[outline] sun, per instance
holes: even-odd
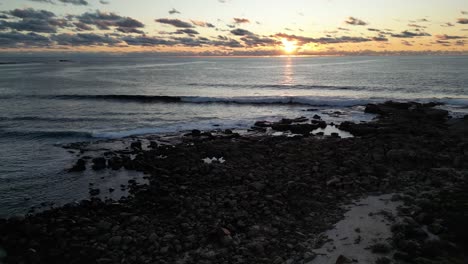
[[[284,38],[282,40],[283,48],[286,53],[292,53],[298,48],[297,46],[297,42],[295,41],[291,41]]]

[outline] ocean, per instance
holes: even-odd
[[[454,115],[468,115],[468,56],[399,56],[377,57],[293,57],[237,58],[129,56],[92,56],[76,55],[40,57],[25,56],[13,57],[3,55],[0,59],[0,217],[27,212],[28,208],[42,204],[61,204],[87,198],[89,182],[104,177],[88,173],[67,173],[66,169],[71,167],[77,157],[61,146],[69,143],[121,138],[134,135],[179,133],[193,129],[205,130],[231,128],[246,129],[258,120],[277,120],[284,117],[312,116],[319,113],[325,121],[338,123],[344,120],[369,121],[373,117],[363,113],[363,104],[388,100],[439,101]],[[117,176],[123,181],[132,176],[132,172],[123,172]]]

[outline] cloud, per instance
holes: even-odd
[[[14,31],[10,32],[0,32],[0,47],[5,48],[16,48],[27,47],[25,48],[34,47],[46,47],[51,45],[51,40],[47,37],[34,33],[29,33],[25,34]]]
[[[250,20],[245,18],[234,18],[234,23],[239,24],[243,24],[250,23]]]
[[[244,29],[238,28],[239,29],[235,29],[229,32],[234,35],[239,36],[254,35],[253,33],[249,31]]]
[[[173,8],[167,12],[172,15],[177,14],[181,14],[181,12],[180,12],[174,8]]]
[[[349,17],[345,22],[346,24],[358,26],[363,26],[368,25],[368,23],[360,19],[353,17]]]
[[[328,44],[349,43],[359,43],[372,41],[373,40],[368,38],[362,37],[353,37],[349,36],[333,37],[327,37],[315,38],[300,36],[284,34],[285,33],[279,33],[273,36],[276,36],[274,37],[284,38],[289,40],[298,42],[299,45],[303,45],[311,43],[324,44]]]
[[[458,36],[450,35],[442,34],[444,35],[436,35],[435,37],[440,40],[447,40],[462,39],[466,39],[467,37],[462,36]]]
[[[240,39],[245,43],[246,46],[250,47],[254,47],[271,46],[276,45],[280,43],[278,40],[266,37],[261,37],[257,35],[253,34],[250,35],[246,35]]]
[[[194,25],[202,27],[215,28],[215,24],[214,26],[213,24],[202,21],[192,20],[190,20],[193,25],[194,23]]]
[[[456,46],[465,46],[465,43],[467,43],[463,40],[457,40],[455,43]]]
[[[112,28],[110,27],[115,27],[117,31],[127,33],[137,33],[141,34],[145,33],[140,29],[145,27],[145,25],[139,21],[130,17],[124,17],[111,12],[109,13],[97,10],[93,13],[87,12],[81,15],[76,17],[81,24],[85,24],[89,26],[95,26],[99,29],[104,30],[108,30]]]
[[[71,46],[102,46],[106,44],[110,46],[114,46],[122,41],[118,39],[107,35],[100,35],[92,33],[79,33],[77,34],[62,34],[54,35],[50,38],[58,43],[58,45]]]
[[[401,40],[403,41],[401,43],[406,46],[412,46],[414,45],[409,42],[405,40]]]
[[[69,4],[81,6],[86,6],[90,4],[85,0],[56,0],[58,1],[65,4]],[[53,0],[29,0],[29,1],[45,3],[54,4],[56,4],[57,3]],[[101,0],[101,4],[102,2],[102,0]]]
[[[443,24],[440,26],[445,27],[454,27],[455,25],[449,22]]]
[[[408,27],[421,28],[428,28],[426,26],[422,26],[417,24],[412,23],[414,24],[408,24]]]
[[[389,39],[384,36],[378,35],[380,36],[374,37],[372,37],[372,40],[375,41],[380,42],[384,42],[389,41],[387,40]]]
[[[105,0],[100,0],[99,3],[105,5],[111,4],[110,3],[110,2]]]
[[[90,26],[84,23],[80,22],[75,22],[73,23],[78,31],[89,31],[94,29]]]
[[[86,0],[57,0],[59,1],[66,4],[80,5],[84,5],[85,6],[89,4]]]
[[[129,45],[134,46],[155,46],[159,45],[168,46],[172,46],[176,44],[175,42],[162,39],[154,37],[144,36],[126,36],[121,39]]]
[[[55,14],[52,12],[44,10],[36,10],[32,8],[28,8],[24,9],[15,9],[11,11],[7,12],[9,14],[15,17],[25,19],[44,19],[42,20],[53,18],[55,17]]]
[[[403,32],[395,34],[391,34],[392,37],[399,38],[409,38],[418,37],[431,36],[431,34],[424,32],[418,32],[418,33],[407,31],[403,31]]]
[[[39,33],[55,33],[59,28],[72,27],[68,20],[61,18],[57,18],[55,14],[52,12],[44,10],[38,10],[30,8],[26,8],[24,9],[16,9],[9,11],[5,11],[4,14],[7,14],[11,17],[7,17],[8,20],[3,20],[0,22],[3,29],[4,30],[8,29],[16,31],[27,31]]]
[[[461,11],[461,14],[466,15],[468,15],[468,11]]]
[[[180,29],[176,31],[175,34],[186,34],[191,36],[198,35],[199,33],[198,31],[191,29]]]
[[[459,18],[457,21],[457,23],[462,24],[468,24],[468,19],[466,18]]]
[[[156,19],[155,21],[159,23],[171,25],[178,28],[193,28],[193,25],[190,23],[177,19],[171,19],[163,18],[161,19]]]
[[[368,31],[377,32],[381,32],[381,30],[373,28],[368,28]]]

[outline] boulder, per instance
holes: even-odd
[[[97,158],[92,159],[93,164],[92,169],[95,170],[101,170],[106,168],[107,167],[106,164],[107,163],[105,158],[101,157]]]
[[[86,161],[83,159],[78,159],[76,163],[72,168],[67,171],[72,172],[78,172],[85,171],[86,169]]]

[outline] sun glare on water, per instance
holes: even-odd
[[[297,42],[295,41],[291,41],[286,39],[282,39],[283,48],[286,53],[293,53],[297,48]]]

